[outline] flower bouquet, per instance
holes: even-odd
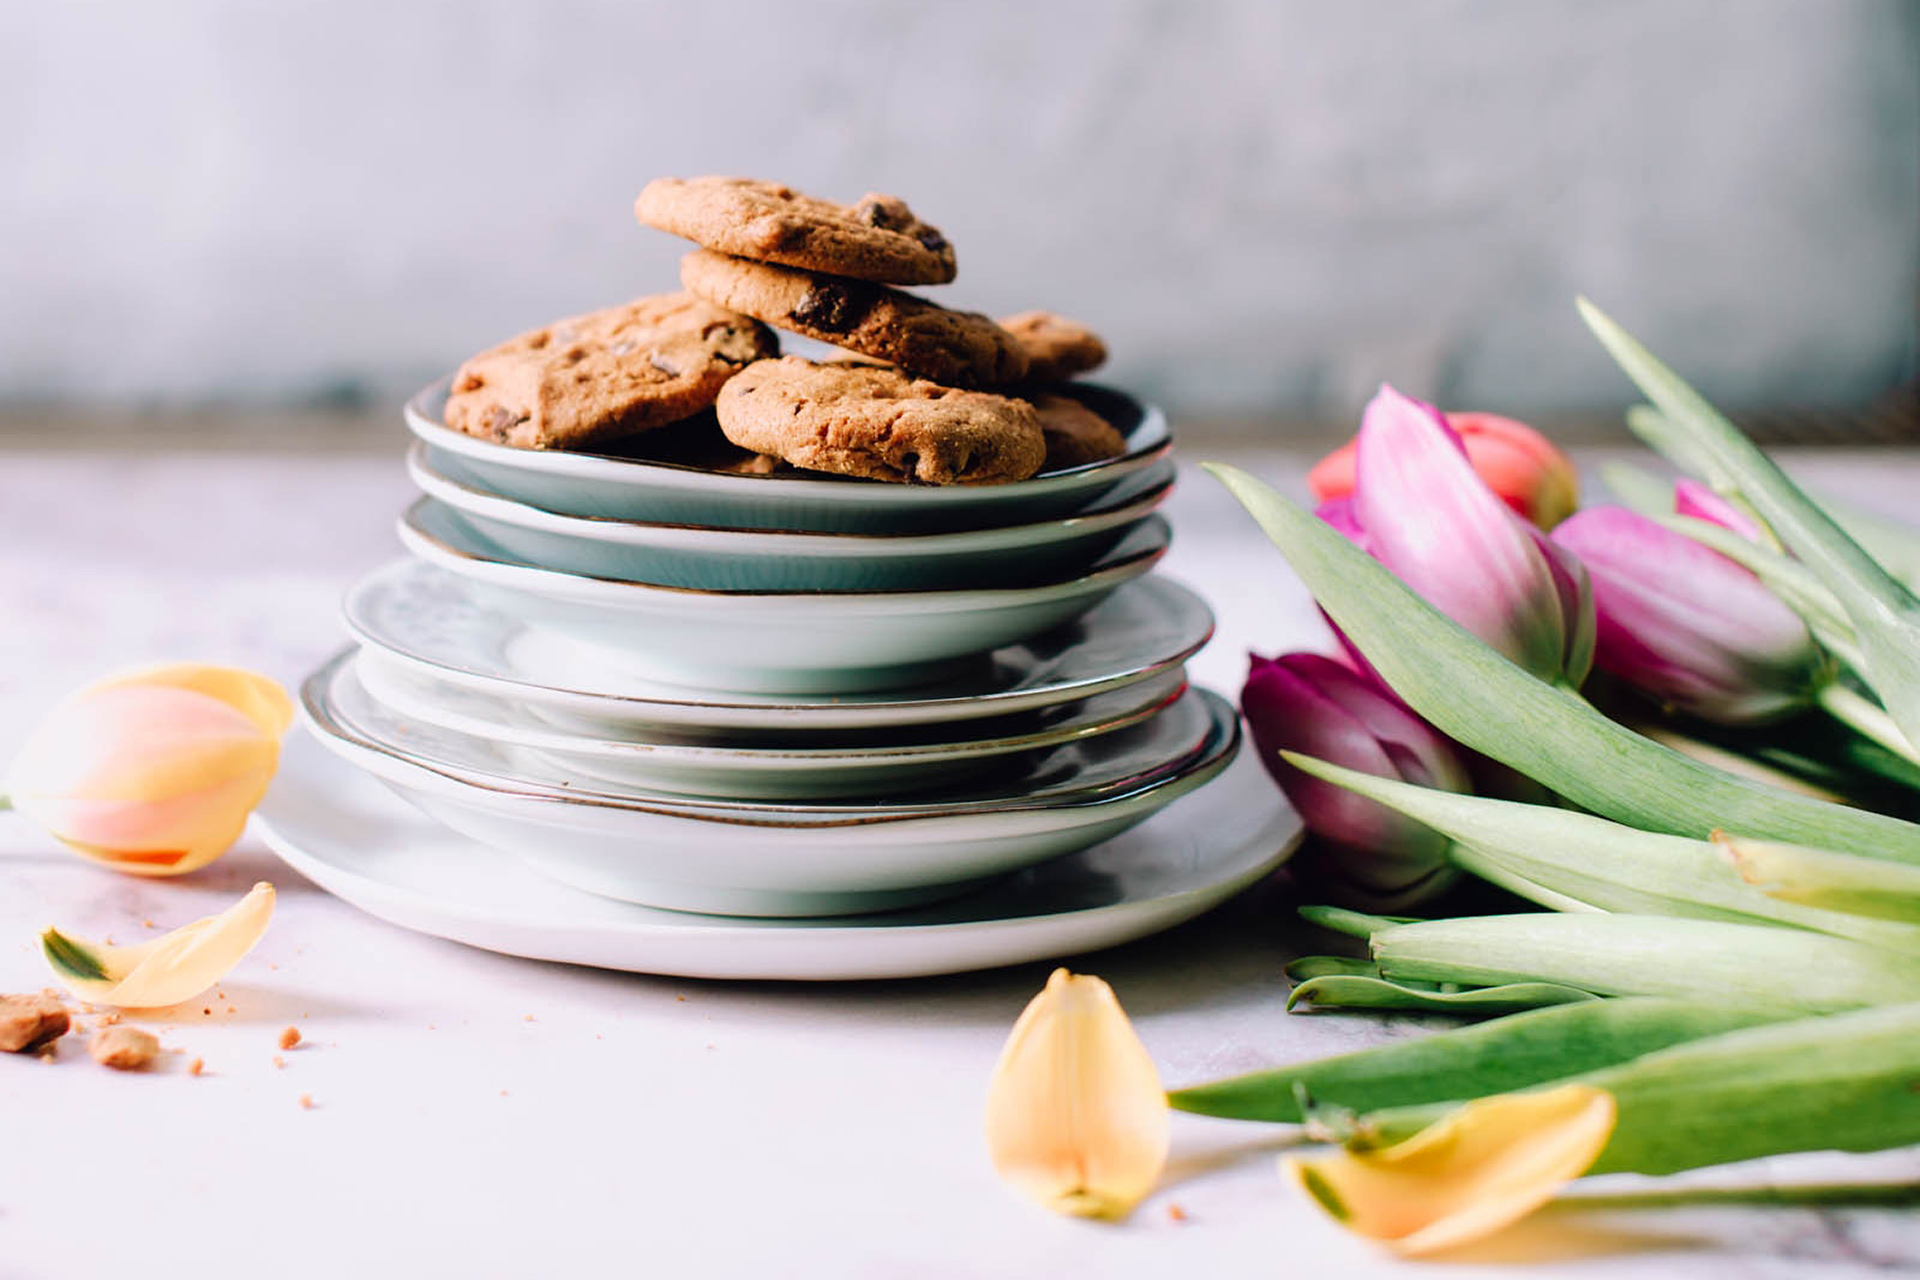
[[[1364,943],[1366,956],[1307,956],[1290,965],[1291,1004],[1500,1016],[1436,1035],[1167,1093],[1099,980],[1056,975],[1016,1028],[992,1085],[988,1141],[1005,1176],[1063,1212],[1121,1215],[1153,1186],[1166,1150],[1166,1109],[1305,1126],[1334,1152],[1285,1161],[1290,1176],[1339,1221],[1408,1255],[1462,1244],[1510,1223],[1586,1173],[1658,1174],[1797,1150],[1868,1151],[1920,1141],[1920,662],[1919,537],[1811,499],[1722,415],[1610,319],[1583,299],[1581,315],[1651,403],[1628,414],[1631,429],[1689,476],[1672,489],[1629,470],[1607,476],[1625,505],[1577,509],[1573,469],[1547,441],[1508,419],[1446,414],[1383,387],[1353,444],[1314,470],[1320,511],[1310,514],[1234,467],[1209,466],[1276,544],[1329,619],[1342,653],[1255,658],[1241,703],[1263,760],[1318,838],[1298,870],[1309,920]],[[1476,880],[1512,903],[1493,915],[1449,912]]]

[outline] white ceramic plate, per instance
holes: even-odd
[[[513,448],[450,430],[441,421],[450,379],[442,379],[415,396],[405,408],[406,423],[415,435],[443,456],[435,469],[519,501],[566,515],[746,528],[886,532],[934,532],[1048,520],[1152,486],[1147,473],[1172,450],[1171,434],[1164,414],[1117,391],[1083,382],[1064,387],[1123,432],[1128,450],[1122,456],[1009,484],[968,486],[913,486],[797,472],[763,476],[733,475],[684,466],[599,455]]]
[[[648,677],[694,688],[765,692],[838,694],[903,687],[951,677],[979,655],[1044,632],[1084,613],[1124,583],[1147,573],[1167,550],[1171,533],[1163,517],[1149,515],[1083,575],[1029,587],[940,591],[810,592],[701,590],[581,576],[529,565],[487,542],[449,508],[425,497],[402,514],[400,540],[419,558],[467,579],[530,623],[605,650],[603,661]]]
[[[953,785],[1024,763],[1034,753],[1130,727],[1170,704],[1187,687],[1183,668],[1153,679],[1009,724],[997,723],[998,735],[960,739],[924,733],[822,741],[817,734],[798,744],[769,745],[764,735],[744,734],[728,742],[697,742],[594,737],[567,732],[525,714],[512,702],[488,693],[449,684],[363,650],[352,657],[340,679],[357,680],[372,697],[400,715],[533,753],[556,769],[620,786],[709,798],[813,800],[905,795]]]
[[[568,516],[505,498],[437,471],[425,445],[416,441],[407,456],[409,475],[425,494],[457,510],[470,526],[491,543],[524,562],[570,573],[672,586],[724,590],[851,591],[1015,586],[1078,576],[1164,500],[1172,486],[1172,462],[1160,464],[1167,478],[1141,495],[1062,519],[934,534],[832,533],[727,528]]]
[[[691,915],[611,901],[548,880],[506,854],[449,830],[301,735],[290,740],[272,789],[256,814],[263,838],[292,868],[356,907],[402,927],[512,956],[674,976],[732,979],[851,980],[928,976],[1076,955],[1150,935],[1193,918],[1260,879],[1284,861],[1300,840],[1301,825],[1250,753],[1209,784],[1130,831],[1090,848],[993,880],[972,893],[919,909],[831,919],[774,920]]]
[[[393,787],[413,803],[463,834],[508,851],[555,879],[605,896],[682,910],[744,915],[809,916],[884,910],[953,895],[977,880],[1097,843],[1141,821],[1225,768],[1239,747],[1238,715],[1218,696],[1196,688],[1146,722],[1086,743],[1053,749],[1013,778],[923,802],[805,805],[692,800],[581,784],[505,745],[410,721],[386,709],[330,666],[310,677],[301,690],[305,718],[324,746]]]
[[[509,700],[537,717],[595,736],[836,733],[973,722],[1027,714],[1159,678],[1175,671],[1211,637],[1212,614],[1196,594],[1156,574],[1128,583],[1078,620],[1027,641],[999,649],[949,682],[901,694],[858,694],[795,698],[737,693],[691,696],[687,690],[646,680],[603,660],[601,653],[529,626],[510,612],[490,606],[469,582],[426,565],[401,560],[376,571],[351,589],[342,606],[348,628],[376,660]]]

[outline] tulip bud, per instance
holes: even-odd
[[[1512,510],[1541,529],[1551,529],[1578,507],[1578,478],[1570,459],[1546,437],[1524,423],[1490,413],[1446,413],[1443,419],[1460,440],[1473,469]],[[1350,496],[1356,485],[1357,440],[1324,457],[1307,477],[1315,497],[1323,502]]]
[[[1675,481],[1674,496],[1674,509],[1677,514],[1712,523],[1735,533],[1750,542],[1763,545],[1774,545],[1764,535],[1761,526],[1746,512],[1725,497],[1697,481],[1683,477]]]
[[[1456,746],[1374,682],[1331,659],[1309,654],[1289,654],[1273,660],[1254,655],[1240,701],[1261,759],[1317,839],[1317,848],[1295,863],[1295,873],[1321,881],[1316,890],[1332,900],[1390,911],[1423,901],[1450,885],[1458,874],[1448,860],[1448,839],[1379,803],[1307,775],[1281,758],[1281,751],[1296,752],[1383,777],[1454,792],[1471,790],[1466,766]]]
[[[280,738],[293,720],[286,692],[268,678],[232,669],[179,665],[130,674],[87,686],[60,704],[23,747],[9,778],[12,804],[72,849],[122,871],[155,876],[182,874],[208,864],[234,843],[276,771]]]
[[[1416,593],[1516,664],[1540,678],[1579,685],[1591,662],[1591,601],[1585,573],[1573,559],[1559,555],[1538,529],[1511,513],[1471,466],[1458,440],[1435,409],[1384,385],[1367,408],[1357,442],[1357,476],[1353,508],[1373,555]]]
[[[996,1170],[1019,1190],[1054,1211],[1073,1216],[1121,1218],[1152,1190],[1165,1163],[1170,1143],[1170,1113],[1157,1071],[1107,983],[1098,978],[1057,969],[1015,1023],[991,1081],[985,1119],[987,1143]]]
[[[1593,507],[1578,513],[1554,531],[1553,540],[1580,558],[1591,576],[1597,616],[1596,663],[1602,669],[1661,702],[1702,719],[1725,724],[1746,724],[1777,718],[1807,704],[1822,676],[1826,661],[1804,622],[1746,569],[1698,543],[1622,507]]]

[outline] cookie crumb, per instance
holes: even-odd
[[[535,1021],[535,1016],[529,1012],[528,1014],[524,1015],[524,1021],[531,1023]]]
[[[310,1094],[301,1094],[298,1100],[299,1105],[303,1109],[311,1110],[317,1105]]]
[[[48,991],[35,995],[0,995],[0,1052],[33,1052],[49,1045],[71,1029],[71,1018],[64,1004]]]
[[[196,1057],[188,1064],[187,1071],[189,1075],[198,1077],[203,1074],[205,1065],[203,1059]]]
[[[276,1055],[272,1058],[272,1065],[277,1069],[284,1069],[286,1063],[283,1057]]]
[[[108,1012],[103,1014],[99,1015],[98,1021],[100,1026],[104,1027],[116,1025],[121,1021],[121,1015],[117,1012]]]
[[[1179,1203],[1168,1203],[1167,1210],[1168,1219],[1177,1223],[1184,1223],[1190,1220],[1188,1214]]]
[[[159,1043],[151,1033],[130,1026],[120,1025],[102,1030],[94,1039],[90,1047],[91,1054],[96,1062],[116,1070],[127,1071],[143,1070],[152,1062],[159,1050]]]
[[[280,1034],[278,1040],[278,1047],[283,1050],[291,1050],[301,1043],[301,1034],[297,1028],[288,1025]]]

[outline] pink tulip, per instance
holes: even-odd
[[[1554,530],[1553,540],[1580,558],[1591,576],[1597,615],[1597,666],[1675,709],[1718,723],[1741,724],[1776,718],[1805,705],[1823,668],[1823,657],[1803,621],[1740,564],[1623,507],[1594,507],[1581,511]]]
[[[1675,482],[1674,509],[1677,514],[1712,523],[1735,533],[1750,542],[1763,545],[1766,540],[1760,525],[1742,509],[1709,487],[1684,476]]]
[[[154,669],[89,685],[59,705],[23,747],[9,778],[12,805],[76,851],[121,870],[144,875],[175,875],[206,865],[233,844],[276,770],[280,738],[293,720],[286,692],[270,679],[243,671],[184,665]]]
[[[1459,440],[1435,409],[1384,385],[1366,409],[1357,443],[1357,482],[1351,507],[1372,554],[1421,597],[1516,663],[1541,678],[1578,685],[1590,667],[1593,635],[1589,584],[1577,560],[1560,552],[1537,528],[1516,516],[1475,472]]]
[[[1332,659],[1303,653],[1268,659],[1253,655],[1241,702],[1259,757],[1318,839],[1318,849],[1296,867],[1297,872],[1318,879],[1329,896],[1352,905],[1386,908],[1406,907],[1443,889],[1455,878],[1443,836],[1376,803],[1302,773],[1281,759],[1281,751],[1293,751],[1380,776],[1457,792],[1471,790],[1466,766],[1457,747],[1375,682]]]
[[[1575,510],[1578,504],[1578,476],[1569,458],[1547,438],[1526,424],[1493,414],[1457,412],[1444,414],[1446,423],[1460,439],[1473,469],[1513,511],[1542,529],[1550,529]],[[1309,483],[1317,499],[1325,502],[1350,496],[1357,483],[1357,439],[1326,456],[1309,473]]]

